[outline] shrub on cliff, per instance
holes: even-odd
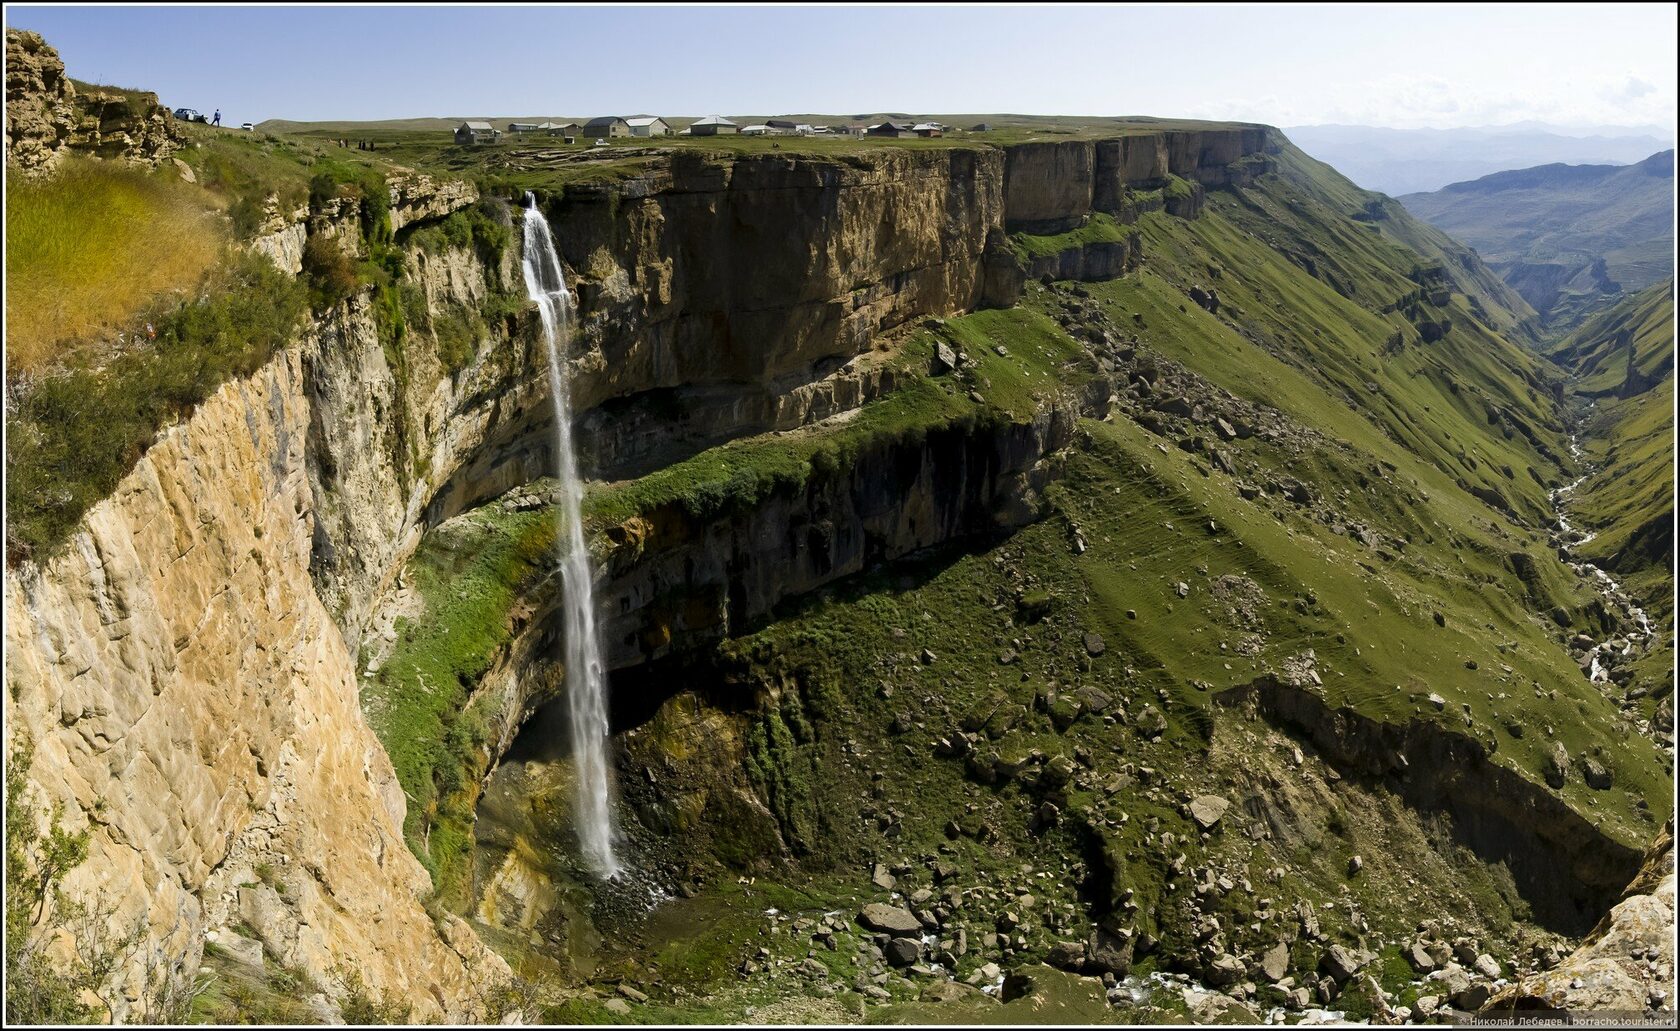
[[[494,201],[481,200],[473,206],[453,212],[442,221],[414,229],[407,237],[407,243],[428,253],[437,254],[449,249],[464,249],[471,247],[484,263],[493,267],[498,265],[511,241],[511,231],[496,211]]]
[[[309,236],[302,253],[302,270],[308,282],[311,307],[322,310],[340,302],[352,294],[360,284],[355,265],[334,240],[323,235],[317,234]]]
[[[32,762],[30,741],[21,735],[14,743],[5,765],[5,1018],[8,1025],[115,1022],[119,1016],[113,982],[142,939],[143,922],[122,935],[111,931],[112,906],[104,898],[81,901],[65,895],[62,880],[88,858],[88,831],[69,831],[63,826],[61,805],[43,814],[34,802],[27,781]],[[175,1023],[186,1020],[196,988],[177,972],[153,970],[148,964],[139,1000],[130,1003],[126,1016],[141,1022]]]

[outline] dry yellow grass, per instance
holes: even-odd
[[[32,182],[13,176],[6,186],[7,376],[40,370],[58,362],[84,344],[136,329],[147,307],[165,293],[193,290],[225,247],[226,231],[208,192],[175,179],[170,172],[150,173],[109,163],[76,160],[48,180]]]

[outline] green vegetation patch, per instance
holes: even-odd
[[[467,704],[471,691],[512,636],[509,613],[517,597],[550,571],[557,525],[547,509],[519,512],[479,511],[432,532],[406,570],[425,605],[421,614],[398,621],[399,643],[361,693],[364,709],[387,751],[408,800],[405,837],[433,876],[434,890],[447,903],[460,903],[470,868],[470,836],[478,780],[488,760],[483,751],[493,713]]]
[[[206,299],[189,302],[157,318],[155,339],[116,357],[100,370],[79,369],[43,381],[20,400],[8,424],[10,437],[7,457],[8,561],[47,555],[70,534],[86,510],[109,493],[151,445],[160,428],[188,414],[227,380],[252,374],[289,340],[306,311],[302,287],[263,258],[248,256],[239,261]]]
[[[1135,235],[1135,231],[1117,224],[1109,214],[1094,211],[1085,225],[1070,231],[1053,235],[1037,235],[1025,233],[1012,234],[1010,239],[1017,255],[1028,260],[1039,257],[1052,257],[1064,251],[1096,243],[1123,243]]]

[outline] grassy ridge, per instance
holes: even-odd
[[[7,375],[38,373],[65,360],[65,349],[99,335],[140,334],[160,294],[193,294],[224,248],[227,232],[202,191],[180,181],[173,169],[153,173],[109,163],[71,160],[51,179],[31,180],[20,175],[8,177],[6,189]]]

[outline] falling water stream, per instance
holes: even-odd
[[[560,487],[558,546],[564,593],[565,671],[570,740],[577,787],[577,821],[582,859],[595,874],[611,880],[623,869],[615,851],[611,804],[613,786],[606,754],[609,732],[605,674],[595,613],[590,562],[581,521],[582,484],[578,476],[569,392],[564,357],[572,326],[573,306],[549,226],[529,193],[523,225],[523,271],[529,297],[538,304],[547,354],[549,383],[553,400],[556,461]]]

